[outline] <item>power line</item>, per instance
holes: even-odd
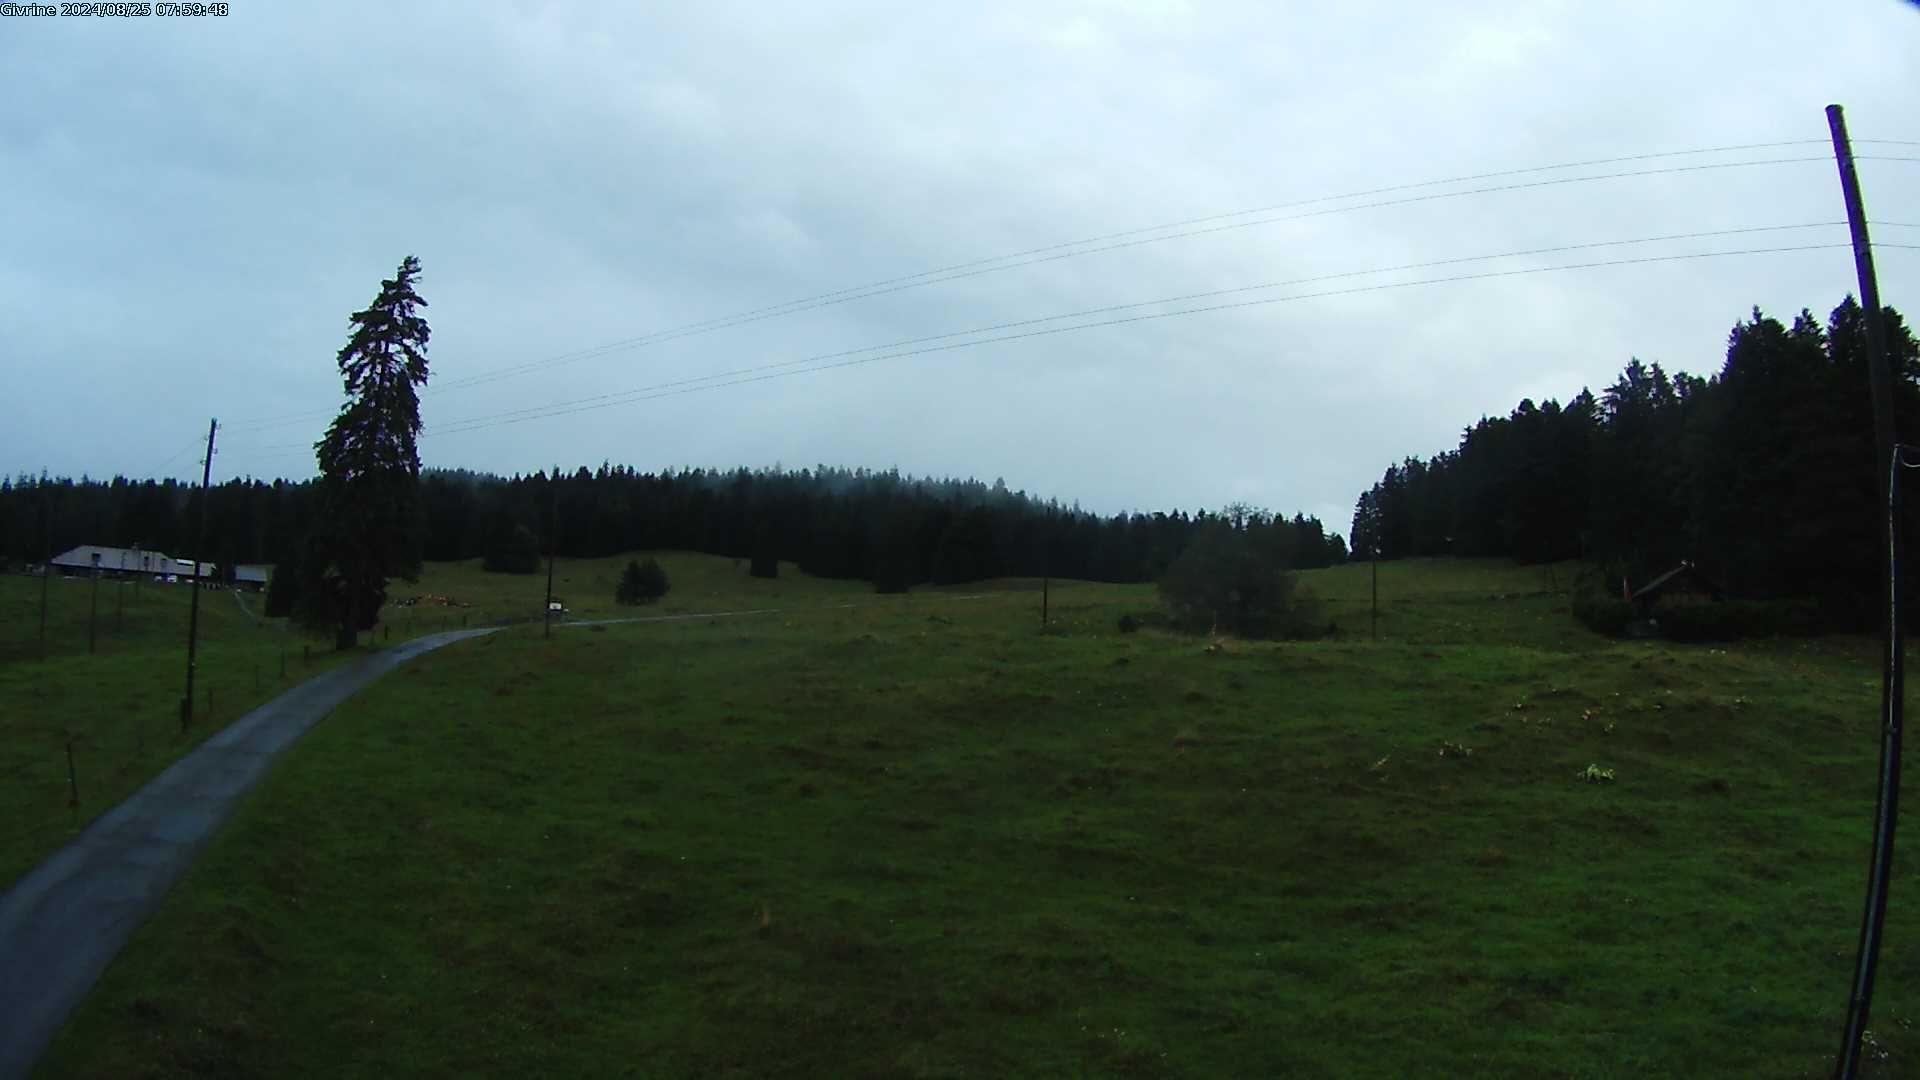
[[[1334,274],[1170,297],[1005,323],[684,379],[574,400],[456,420],[450,427],[425,433],[423,437],[451,434],[560,415],[795,374],[1041,335],[1223,309],[1419,285],[1575,269],[1733,255],[1822,250],[1848,245],[1821,245],[1680,254],[1485,273],[1370,286],[1182,310],[995,337],[930,348],[922,348],[799,370],[780,371],[820,361],[952,338],[1141,307],[1395,271],[1519,256],[1680,239],[1819,227],[1844,223],[1810,223],[1802,225],[1772,226],[1579,244],[1490,255],[1464,257]],[[271,452],[311,449],[305,444],[276,444],[255,449],[262,456],[282,456]],[[1916,245],[1880,244],[1889,249],[1916,249]]]
[[[1820,143],[1823,139],[1695,149],[1574,162],[1379,188],[1193,219],[1048,246],[896,278],[647,335],[478,374],[429,390],[429,394],[497,381],[561,363],[590,359],[625,350],[907,289],[1046,262],[1230,230],[1348,212],[1477,195],[1613,179],[1769,165],[1828,161],[1822,156],[1718,162],[1533,181],[1328,208],[1305,213],[1216,225],[1153,237],[1140,234],[1285,208],[1509,175],[1520,175],[1589,165]],[[252,432],[301,421],[332,416],[332,412],[298,414],[236,427],[239,432]],[[1856,160],[1920,162],[1916,157],[1859,155]],[[1136,238],[1085,250],[1061,251],[1119,237]],[[1908,145],[1897,140],[1859,140],[1894,145]],[[1883,222],[1889,227],[1916,227],[1902,223]]]
[[[1536,267],[1360,286],[1120,317],[1075,325],[1031,330],[942,345],[933,345],[790,370],[762,372],[720,382],[674,388],[648,387],[562,402],[536,409],[458,421],[445,428],[426,432],[422,438],[461,433],[601,409],[684,394],[895,359],[1082,330],[1115,326],[1160,319],[1295,301],[1449,283],[1519,276],[1540,273],[1709,258],[1845,249],[1849,244],[1812,245],[1649,256],[1546,267]],[[1876,245],[1880,248],[1920,250],[1920,245]]]
[[[681,326],[459,378],[428,389],[429,394],[444,393],[624,351],[882,295],[1043,263],[1231,230],[1350,212],[1476,195],[1622,178],[1769,165],[1827,161],[1819,156],[1708,163],[1531,181],[1325,208],[1304,213],[1219,224],[1209,224],[1281,210],[1446,185],[1590,166],[1825,143],[1823,139],[1743,144],[1585,160],[1373,188],[1200,217],[1038,247],[878,281]],[[332,415],[318,412],[291,415],[235,427],[236,432],[249,432]]]
[[[523,410],[455,421],[450,427],[423,432],[421,438],[465,433],[717,389],[977,346],[1174,317],[1311,299],[1360,294],[1413,287],[1520,276],[1542,273],[1711,258],[1849,249],[1850,244],[1823,244],[1641,257],[1460,275],[1362,286],[1145,314],[911,349],[790,370],[767,370],[789,367],[798,362],[788,362],[731,373],[740,377],[708,382],[725,376],[710,376],[644,387]],[[306,444],[282,444],[275,446],[242,449],[257,459],[272,459],[310,451]],[[1920,244],[1876,244],[1876,249],[1920,250]],[[1605,246],[1637,242],[1615,241],[1569,248]],[[1439,260],[1435,265],[1473,259]],[[1365,271],[1328,277],[1355,276]],[[1221,292],[1245,291],[1253,286]],[[1044,321],[1072,316],[1056,316]]]
[[[198,438],[191,440],[159,463],[154,468],[156,474],[163,470],[198,443]]]
[[[1766,232],[1845,226],[1843,221],[1790,225],[1764,226],[1566,245],[1493,254],[1425,261],[1363,270],[1326,274],[1100,307],[1042,317],[1007,322],[859,348],[682,379],[618,393],[631,393],[672,388],[759,372],[799,366],[870,352],[884,351],[943,340],[1158,305],[1185,302],[1241,293],[1448,265],[1686,239],[1697,239]],[[536,406],[473,418],[490,420],[543,411],[551,406]]]
[[[1410,190],[1563,169],[1707,154],[1825,144],[1818,139],[1745,144],[1605,158],[1465,175],[1441,179],[1378,187],[1178,220],[1171,222],[1097,235],[949,265],[907,275],[889,278],[688,324],[614,343],[621,346],[645,343],[664,334],[707,327],[718,328],[716,324],[780,312],[790,308],[878,288],[1064,249],[1296,207]],[[473,377],[480,378],[495,373],[487,372]],[[572,357],[571,353],[553,359]]]
[[[441,392],[467,388],[634,348],[638,348],[903,291],[1025,267],[1193,237],[1352,212],[1479,195],[1615,179],[1779,164],[1826,163],[1828,158],[1811,156],[1689,165],[1540,180],[1426,194],[1190,228],[1181,226],[1358,196],[1336,196],[1223,215],[1047,247],[823,295],[813,299],[660,332],[540,361],[533,361],[471,376],[441,386]],[[1389,191],[1428,186],[1433,183],[1376,190]]]
[[[200,444],[203,437],[196,436],[185,444],[152,467],[150,475],[155,478],[160,478],[165,474],[165,470],[184,454]],[[125,475],[132,476],[131,472]]]

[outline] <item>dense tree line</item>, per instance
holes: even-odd
[[[313,484],[235,480],[212,487],[205,498],[206,543],[195,543],[203,499],[197,484],[116,477],[110,481],[24,476],[0,481],[0,559],[15,564],[30,564],[83,544],[133,547],[222,563],[269,563],[310,532],[315,506]]]
[[[554,534],[562,556],[602,557],[633,550],[688,550],[760,562],[787,561],[816,576],[914,584],[960,582],[998,576],[1053,576],[1116,582],[1157,581],[1199,528],[1224,516],[1213,512],[1099,515],[976,480],[918,479],[895,472],[837,468],[647,472],[602,463],[600,468],[504,477],[458,470],[425,470],[420,477],[417,531],[420,557],[434,561],[480,558],[499,570],[532,572]],[[143,546],[178,556],[192,556],[200,496],[196,487],[169,481],[100,481],[22,477],[0,483],[0,549],[15,562],[32,562],[83,543]],[[294,557],[314,528],[320,507],[318,484],[240,480],[215,486],[207,496],[207,552],[218,561],[279,563]],[[1281,565],[1305,570],[1345,560],[1345,541],[1310,516],[1270,517],[1235,508],[1227,513],[1256,520],[1259,537]],[[43,493],[48,505],[48,537],[42,543],[39,512]]]
[[[1875,588],[1879,534],[1864,311],[1850,295],[1822,322],[1805,309],[1788,325],[1759,312],[1733,326],[1719,373],[1703,378],[1633,361],[1597,399],[1585,389],[1566,404],[1524,401],[1508,416],[1480,419],[1451,451],[1397,463],[1358,500],[1352,526],[1354,556],[1389,559],[1439,554],[1506,556],[1525,562],[1584,557],[1605,568],[1612,580],[1644,581],[1687,560],[1731,596],[1756,600],[1817,597],[1833,613],[1858,617]],[[1920,345],[1894,308],[1886,308],[1899,431],[1920,436]]]

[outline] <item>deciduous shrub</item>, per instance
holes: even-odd
[[[1315,636],[1319,629],[1316,606],[1310,593],[1242,531],[1221,522],[1202,529],[1170,567],[1158,586],[1161,598],[1175,626],[1194,633],[1216,630],[1247,638],[1290,638]]]
[[[1636,616],[1632,605],[1623,599],[1603,592],[1596,580],[1585,580],[1575,586],[1570,606],[1572,615],[1581,623],[1597,633],[1609,636],[1621,636]]]
[[[1663,604],[1656,608],[1654,615],[1663,634],[1673,640],[1688,642],[1727,641],[1752,637],[1810,635],[1851,628],[1852,612],[1829,610],[1814,600],[1777,600],[1771,601],[1729,600],[1722,602],[1694,602]]]

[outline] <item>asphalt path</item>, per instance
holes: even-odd
[[[312,678],[237,719],[97,820],[0,896],[0,1078],[24,1076],[117,953],[151,915],[248,791],[263,777],[277,757],[311,727],[363,687],[416,656],[457,641],[491,633],[495,627],[435,634],[405,642]]]
[[[246,794],[294,741],[357,691],[412,658],[454,642],[492,633],[500,626],[427,635],[381,651],[307,681],[237,719],[97,820],[0,895],[0,1079],[24,1076],[119,951],[153,913]],[[560,628],[684,621],[798,612],[807,608],[749,610],[554,622]],[[946,600],[977,600],[990,594],[944,596]]]

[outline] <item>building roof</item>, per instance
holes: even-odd
[[[82,545],[52,558],[51,564],[58,567],[90,570],[97,565],[102,570],[132,572],[176,573],[176,560],[161,552],[92,545]]]

